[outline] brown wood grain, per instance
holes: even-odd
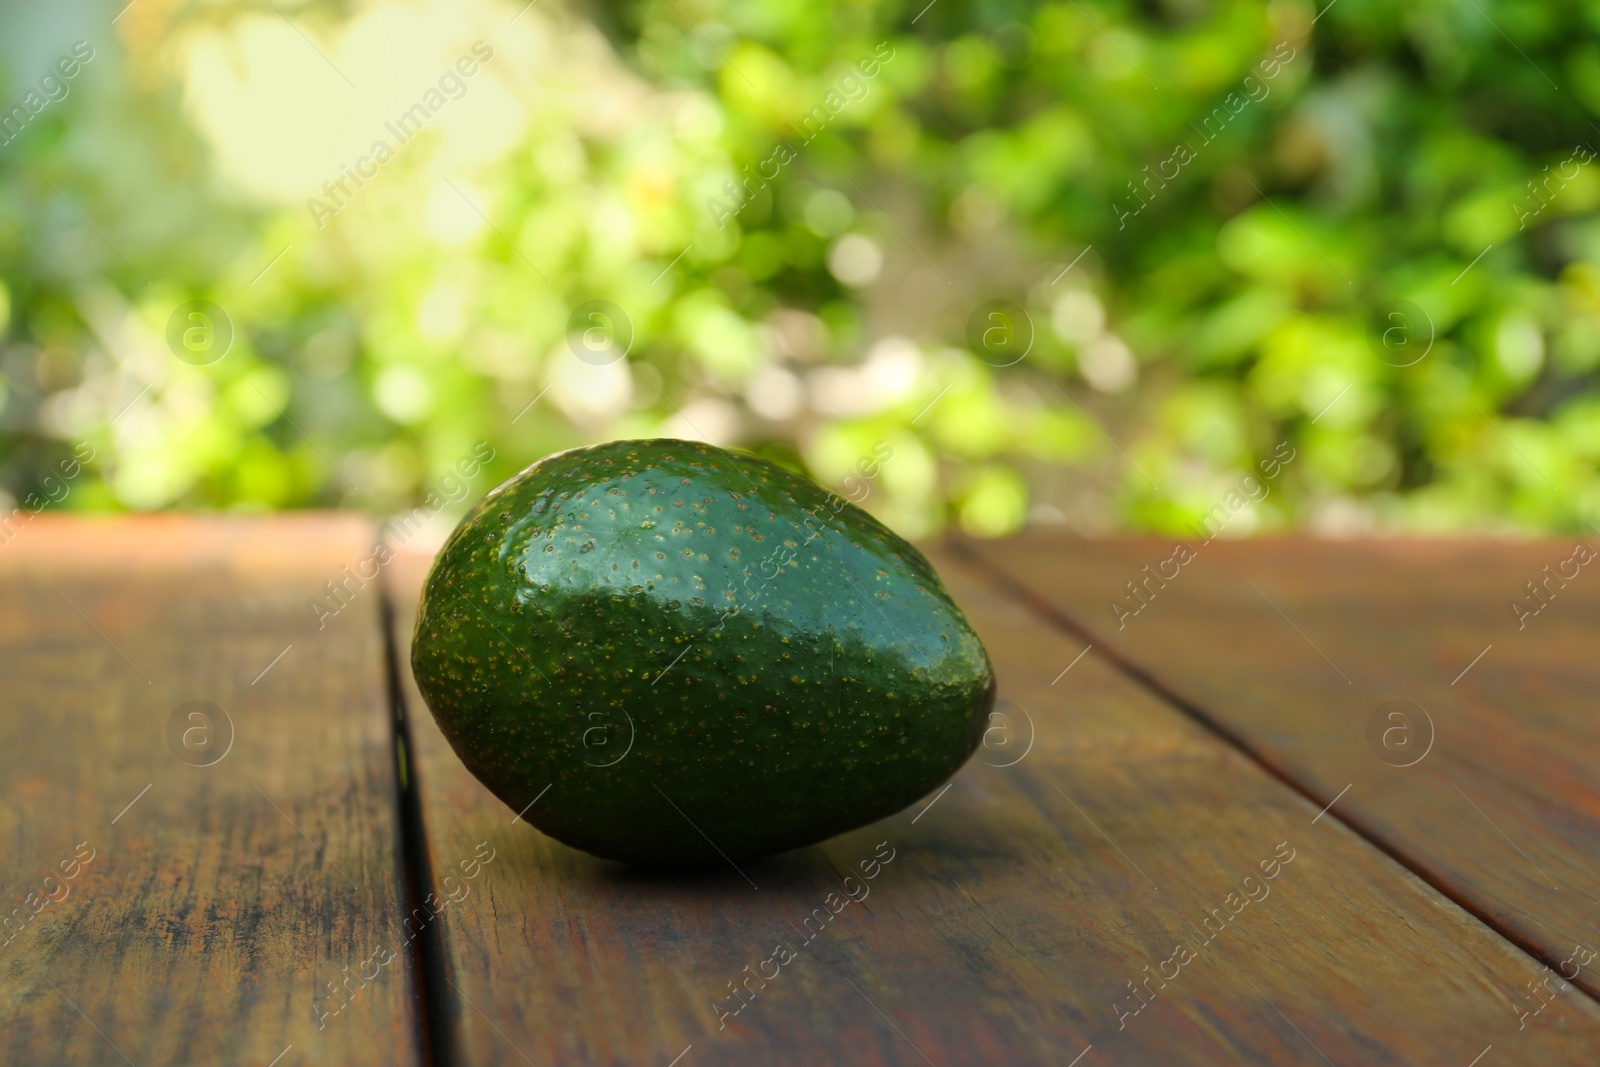
[[[315,516],[271,519],[35,519],[0,551],[0,908],[14,917],[0,942],[0,1064],[156,1064],[325,1065],[418,1063],[420,1036],[410,955],[377,969],[340,1014],[315,1023],[312,1000],[394,937],[404,909],[393,749],[378,587],[352,588],[350,603],[320,629],[307,601],[371,552],[371,530],[361,519]],[[228,732],[221,719],[181,721],[176,749],[168,747],[169,718],[191,700],[212,701],[232,720],[232,746],[213,763]]]
[[[1339,798],[1333,811],[1468,908],[1584,989],[1600,995],[1600,982],[1573,949],[1600,949],[1600,721],[1596,715],[1600,627],[1600,561],[1565,567],[1577,577],[1549,584],[1538,615],[1520,618],[1511,599],[1539,606],[1525,586],[1572,557],[1575,541],[1408,540],[1333,542],[1297,538],[1205,544],[1169,581],[1150,583],[1143,607],[1124,587],[1174,554],[1171,541],[1086,542],[1036,535],[1001,545],[970,546],[1021,595],[1039,596],[1062,614],[1057,621],[1121,656],[1150,681],[1184,701],[1321,805]],[[1119,595],[1139,614],[1123,617],[1109,605]]]
[[[1541,976],[1536,962],[1195,722],[1062,633],[951,558],[935,560],[992,652],[1007,716],[947,791],[866,829],[734,871],[663,875],[628,869],[566,848],[522,823],[470,776],[442,738],[402,666],[423,826],[434,871],[487,843],[494,852],[459,903],[442,909],[444,1004],[454,1061],[466,1064],[896,1064],[1436,1064],[1501,1063],[1593,1064],[1600,1056],[1600,1007],[1569,990],[1523,1030],[1517,1026],[1521,987]],[[895,854],[854,902],[808,939],[799,925],[883,841]],[[402,662],[426,559],[404,556],[389,569]],[[729,984],[777,967],[736,1002]],[[1260,877],[1280,849],[1293,852],[1269,882]],[[769,965],[779,943],[793,958]]]

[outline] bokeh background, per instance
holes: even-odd
[[[500,479],[551,451],[608,438],[669,435],[751,450],[807,473],[914,537],[952,526],[994,537],[1030,524],[1190,533],[1207,516],[1225,532],[1575,531],[1600,518],[1600,159],[1600,3],[1533,0],[1068,0],[1064,3],[836,0],[430,0],[64,3],[0,7],[0,528],[14,529],[36,510],[359,508],[448,519]]]

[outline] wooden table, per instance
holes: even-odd
[[[354,516],[34,520],[0,546],[0,789],[0,1064],[78,1064],[869,1065],[1436,1064],[1450,1067],[1600,1063],[1600,719],[1595,711],[1600,585],[1567,542],[1279,540],[1190,546],[1146,539],[1094,543],[1038,533],[1006,543],[951,542],[930,553],[993,655],[1003,700],[982,748],[952,782],[899,815],[813,848],[733,870],[651,875],[576,853],[529,828],[465,772],[420,703],[406,667],[411,618],[428,557],[410,546],[383,568],[371,562],[377,530]],[[886,856],[865,900],[843,906],[818,933],[803,921],[873,855]],[[778,944],[793,957],[771,977]]]

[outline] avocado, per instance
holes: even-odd
[[[598,856],[645,865],[698,866],[739,860],[807,845],[899,811],[956,772],[979,744],[996,691],[986,650],[924,556],[866,512],[768,461],[695,442],[632,439],[566,451],[541,460],[488,493],[449,536],[425,581],[412,646],[412,669],[427,705],[462,762],[498,797],[547,835]]]

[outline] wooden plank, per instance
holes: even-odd
[[[153,517],[109,520],[36,519],[0,549],[0,791],[0,901],[12,920],[0,942],[0,1063],[21,1065],[226,1063],[288,1066],[419,1063],[419,1016],[409,954],[350,983],[349,1006],[317,1023],[329,989],[393,939],[404,906],[390,709],[377,588],[348,585],[350,602],[321,629],[307,601],[371,553],[371,528],[362,520],[323,516],[262,520]]]
[[[495,857],[440,919],[452,1050],[462,1064],[744,1064],[1257,1063],[1468,1064],[1490,1044],[1510,1062],[1593,1064],[1600,1053],[1600,1007],[1572,993],[1519,1033],[1515,1009],[1521,987],[1540,973],[1530,959],[1260,768],[1102,659],[980,583],[949,558],[934,558],[992,652],[1008,717],[946,790],[875,826],[744,869],[678,875],[635,871],[570,850],[526,826],[467,774],[424,710],[405,670],[415,777],[434,870],[487,844]],[[403,654],[427,560],[404,556],[389,570]],[[860,903],[839,904],[836,918],[804,923],[854,871]],[[894,855],[868,882],[858,873],[879,849]]]
[[[1172,563],[1143,591],[1147,565],[1159,575],[1174,553],[1170,541],[1078,542],[1032,535],[1006,544],[972,546],[996,572],[1048,601],[1085,638],[1124,657],[1154,683],[1192,705],[1321,805],[1338,798],[1335,812],[1480,917],[1591,993],[1600,994],[1600,981],[1581,958],[1600,944],[1600,779],[1600,737],[1595,728],[1595,649],[1600,643],[1600,579],[1575,562],[1565,569],[1577,577],[1551,586],[1539,615],[1524,619],[1510,604],[1519,595],[1536,605],[1525,586],[1573,556],[1574,542],[1421,541],[1323,542],[1300,538],[1204,544],[1186,565]],[[1140,583],[1144,604],[1127,595],[1127,581]],[[1125,615],[1111,607],[1120,592]]]

